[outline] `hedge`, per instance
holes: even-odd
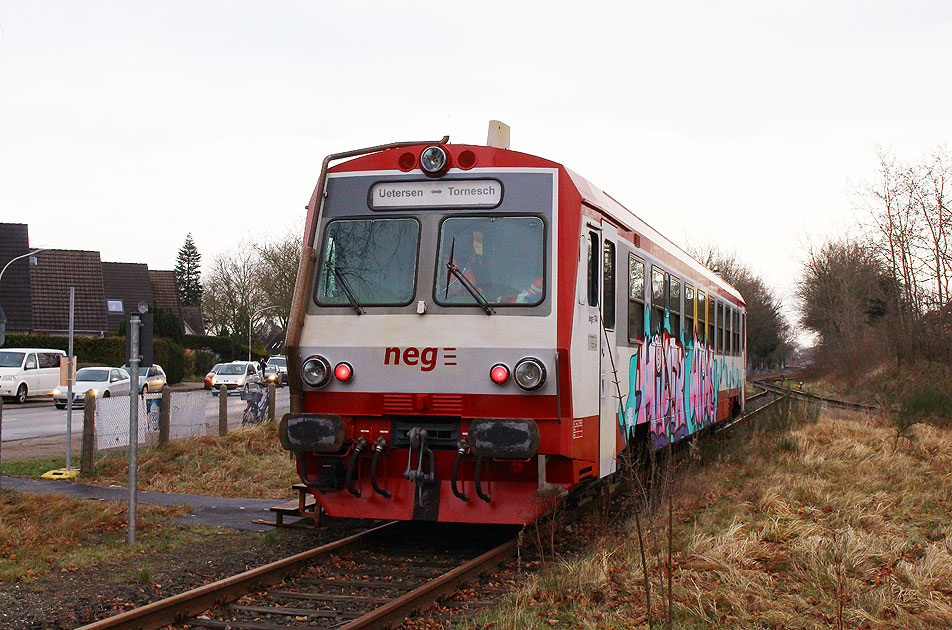
[[[80,366],[93,365],[120,366],[126,363],[126,337],[111,336],[102,338],[75,336],[74,341],[74,353]],[[184,375],[184,349],[179,345],[171,341],[159,338],[153,341],[154,362],[162,366],[166,373],[169,383],[180,383]],[[9,348],[47,348],[68,351],[68,337],[39,335],[9,334],[3,347]]]
[[[237,353],[233,342],[230,337],[218,336],[192,335],[184,335],[183,341],[184,347],[199,351],[207,351],[213,353],[219,357],[222,361],[226,362],[234,360]]]
[[[103,338],[75,336],[74,341],[74,353],[79,363],[83,365],[95,365],[118,366],[123,365],[126,360],[125,338],[112,336]],[[8,348],[20,347],[25,348],[47,348],[68,351],[68,336],[57,336],[14,334],[7,334],[4,346]]]

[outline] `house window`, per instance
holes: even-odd
[[[123,304],[122,300],[107,300],[107,313],[118,313],[120,314],[124,312]]]

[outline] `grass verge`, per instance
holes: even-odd
[[[136,547],[126,546],[127,507],[123,504],[81,500],[53,494],[35,495],[0,489],[0,582],[37,580],[52,572],[73,572],[95,563],[132,557],[150,549],[166,549],[195,542],[201,538],[200,529],[173,525],[168,520],[187,514],[187,508],[140,505],[138,511],[138,543]]]
[[[172,442],[163,446],[140,448],[138,455],[138,484],[140,490],[225,497],[278,498],[289,496],[290,486],[298,481],[295,466],[279,443],[276,424],[266,424],[231,431],[225,437],[203,436]],[[128,478],[128,456],[125,449],[100,453],[93,475],[81,477],[79,481],[100,485],[126,485]],[[35,478],[49,470],[65,466],[64,457],[3,462],[4,474]],[[73,465],[79,465],[77,453]]]
[[[670,566],[672,626],[678,628],[952,628],[952,450],[950,430],[920,423],[911,429],[913,438],[896,442],[891,421],[848,412],[830,411],[817,421],[803,410],[765,423],[718,446],[703,442],[692,451],[693,464],[684,464],[671,493],[671,560],[668,564],[668,505],[666,497],[653,510],[641,512],[645,554],[643,559],[636,522],[627,513],[586,555],[557,562],[552,568],[528,579],[524,587],[504,604],[476,616],[466,628],[648,628],[643,571],[648,573],[654,626],[661,628],[668,609],[668,570]]]

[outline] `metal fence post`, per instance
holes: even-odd
[[[228,392],[226,385],[221,385],[219,389],[219,435],[224,437],[227,433],[227,400]]]
[[[161,397],[159,423],[158,445],[163,445],[167,444],[169,440],[170,430],[171,394],[169,387],[164,387],[161,391]]]
[[[84,407],[83,426],[80,469],[81,474],[85,476],[93,473],[95,458],[95,427],[96,405],[96,397],[87,395],[84,401]]]
[[[268,394],[269,398],[268,407],[268,419],[271,423],[275,420],[276,410],[276,395],[277,389],[275,383],[268,383]]]

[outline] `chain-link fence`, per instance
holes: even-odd
[[[219,397],[205,390],[183,392],[171,392],[168,425],[168,438],[172,440],[204,435],[218,435],[221,411]],[[129,441],[130,399],[124,395],[96,400],[94,444],[97,451],[128,447]],[[138,444],[153,445],[159,441],[162,412],[162,395],[157,392],[138,396]],[[226,402],[226,422],[230,429],[240,426],[246,403],[235,395],[230,395]],[[275,417],[279,418],[290,409],[289,397],[286,388],[276,390],[275,405]]]

